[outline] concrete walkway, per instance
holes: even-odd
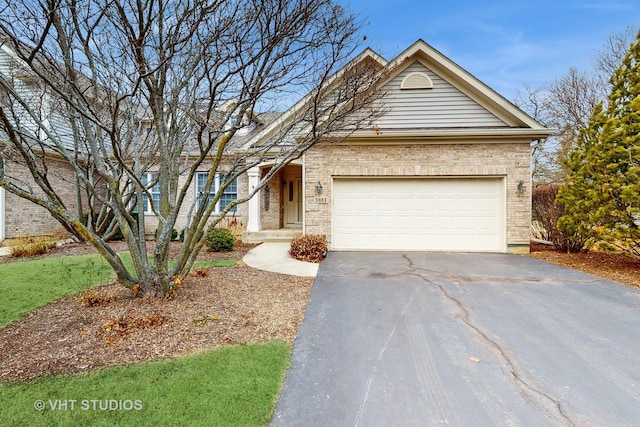
[[[290,248],[290,242],[264,242],[247,253],[243,259],[248,266],[259,269],[273,272],[291,275],[307,277],[316,277],[318,270],[318,264],[300,261],[291,257],[288,252]]]

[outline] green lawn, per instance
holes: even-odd
[[[19,384],[0,384],[0,425],[25,426],[82,425],[103,426],[172,426],[176,425],[203,426],[266,426],[276,402],[278,392],[288,366],[289,348],[285,342],[270,342],[246,346],[232,346],[183,358],[107,369],[89,375],[57,376]]]
[[[23,426],[85,425],[100,426],[183,426],[263,426],[268,424],[288,365],[289,347],[283,341],[245,346],[230,346],[181,358],[105,369],[94,373],[65,376],[52,376],[24,383],[0,383],[0,425]],[[0,326],[10,323],[38,307],[45,305],[56,299],[108,281],[113,275],[109,266],[97,255],[56,258],[52,257],[8,263],[0,265]],[[197,262],[195,268],[235,265],[233,260]],[[127,254],[123,254],[124,261],[130,263]]]
[[[60,257],[51,257],[0,264],[0,327],[18,319],[33,310],[61,297],[75,293],[94,286],[108,282],[114,275],[111,268],[100,255],[88,255],[86,256]],[[235,265],[235,260],[217,260],[213,261],[199,261],[195,263],[194,268],[203,268],[229,266]],[[131,259],[127,253],[122,253],[122,258],[126,265],[131,266]]]
[[[78,292],[84,289],[107,282],[112,276],[112,268],[98,255],[87,256],[61,257],[48,257],[32,260],[13,262],[0,265],[0,326],[7,324],[25,315],[36,308],[43,306],[60,297]]]

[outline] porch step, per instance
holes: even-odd
[[[282,241],[286,242],[291,241],[293,237],[302,236],[302,229],[294,229],[282,228],[284,229],[263,230],[256,232],[244,232],[241,240],[246,243],[252,243]]]

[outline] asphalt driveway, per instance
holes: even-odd
[[[272,422],[273,426],[417,426],[445,424],[455,426],[555,426],[559,425],[636,426],[640,424],[640,291],[625,286],[523,256],[495,254],[332,252],[320,266],[303,323],[294,346],[291,366]]]

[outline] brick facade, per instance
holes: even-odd
[[[175,229],[180,232],[185,228],[190,221],[189,215],[191,208],[197,199],[195,178],[188,189],[181,209],[176,219]],[[237,206],[237,210],[235,214],[231,213],[226,216],[230,219],[233,215],[239,223],[246,227],[247,221],[247,208],[246,203]],[[155,215],[148,212],[145,216],[145,230],[147,234],[153,234],[158,226],[158,221]],[[238,193],[240,197],[248,193],[248,181],[246,173],[238,177],[237,185]],[[179,177],[179,186],[182,187],[186,182],[184,177]],[[208,172],[208,165],[203,165],[199,171],[202,172]],[[210,223],[217,217],[214,213],[210,219]],[[217,170],[224,171],[222,166]]]
[[[260,214],[261,212],[260,220],[262,229],[278,229],[282,227],[283,207],[282,203],[283,197],[283,188],[281,184],[283,181],[284,170],[280,170],[275,176],[271,178],[267,185],[260,191]],[[263,169],[261,178],[269,172],[270,168]]]
[[[14,238],[30,236],[51,235],[64,229],[60,223],[51,216],[47,210],[27,200],[5,191],[5,238]],[[75,189],[75,184],[73,180],[74,175],[71,169],[64,162],[50,157],[47,161],[48,177],[51,184],[70,212],[77,212],[77,205]],[[7,162],[5,166],[7,175],[18,181],[30,183],[32,188],[36,187],[27,168],[12,162]]]
[[[513,142],[509,143],[456,143],[377,144],[349,143],[343,144],[321,143],[311,148],[305,155],[305,201],[306,210],[305,234],[325,234],[331,243],[331,185],[333,177],[366,176],[387,177],[504,177],[506,184],[506,237],[509,252],[529,252],[531,206],[530,201],[530,142]],[[316,197],[315,186],[319,180],[324,187],[322,197]],[[517,187],[520,181],[525,183],[527,191],[523,194],[518,194]]]
[[[14,238],[28,236],[50,235],[58,231],[64,231],[63,227],[50,214],[47,210],[27,200],[5,191],[5,238]],[[74,174],[70,167],[63,161],[51,157],[46,160],[50,182],[64,202],[69,211],[75,213],[77,209],[77,204],[73,179]],[[189,188],[182,208],[179,213],[175,227],[180,232],[188,222],[190,208],[196,199],[195,181]],[[26,168],[18,166],[14,163],[7,162],[6,169],[7,175],[25,182],[33,183],[33,179]],[[153,234],[159,224],[154,214],[145,214],[145,230],[147,234]],[[246,204],[239,204],[235,216],[244,227],[247,221],[247,209]],[[245,173],[238,178],[238,194],[243,195],[248,193],[248,181]],[[205,164],[201,172],[208,172]],[[181,178],[180,185],[184,183],[185,179]],[[274,208],[278,208],[277,201]]]
[[[530,232],[530,148],[528,142],[494,143],[365,144],[361,143],[334,144],[325,142],[312,147],[305,155],[304,187],[305,201],[305,234],[325,234],[331,243],[331,184],[334,177],[364,176],[381,177],[504,177],[506,185],[506,238],[509,252],[528,252]],[[44,208],[6,192],[5,197],[5,238],[50,234],[63,228]],[[284,196],[282,183],[288,170],[284,169],[276,174],[260,194],[261,229],[277,229],[283,226],[283,206]],[[71,211],[75,211],[76,204],[72,171],[61,161],[50,159],[48,163],[52,183]],[[182,230],[188,222],[189,208],[196,198],[195,182],[187,193],[183,208],[179,214],[176,225],[178,231]],[[236,217],[245,227],[247,223],[247,203],[238,205]],[[248,177],[244,174],[238,178],[238,192],[240,196],[248,193]],[[153,233],[157,227],[157,220],[154,215],[145,215],[146,232]],[[26,180],[31,180],[27,171],[11,165],[7,172]],[[518,194],[517,185],[522,180],[528,189],[524,195]],[[320,181],[324,188],[321,197],[316,194],[315,187]],[[269,168],[263,168],[262,176],[268,172]],[[293,165],[287,168],[301,168]],[[206,164],[202,171],[206,173]]]

